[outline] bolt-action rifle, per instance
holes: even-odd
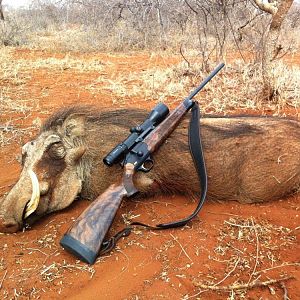
[[[189,137],[191,153],[200,178],[201,192],[201,197],[197,207],[193,214],[186,218],[179,221],[156,225],[155,227],[146,225],[138,222],[132,223],[132,225],[141,225],[149,227],[153,229],[163,229],[183,226],[190,220],[197,215],[203,204],[205,199],[207,187],[207,179],[199,131],[199,110],[198,103],[192,99],[224,66],[223,62],[181,103],[170,113],[168,108],[165,104],[161,103],[156,106],[149,115],[145,122],[138,126],[131,129],[131,134],[121,143],[114,148],[103,160],[107,166],[111,166],[116,163],[121,163],[124,169],[124,173],[121,182],[112,184],[107,190],[93,201],[76,220],[70,228],[65,234],[60,243],[65,249],[83,261],[92,264],[94,263],[100,251],[104,247],[111,250],[112,241],[128,234],[130,230],[123,230],[108,242],[103,242],[106,235],[112,223],[116,213],[124,197],[130,197],[138,192],[133,182],[133,176],[137,171],[148,172],[150,171],[154,163],[151,156],[162,144],[170,135],[178,125],[187,112],[191,109],[192,115],[190,124]]]

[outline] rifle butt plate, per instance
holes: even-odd
[[[87,263],[89,264],[93,264],[97,258],[98,254],[94,252],[87,247],[79,241],[74,238],[70,235],[66,233],[60,241],[60,245],[66,250],[78,258],[82,261]]]

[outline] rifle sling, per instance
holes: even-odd
[[[115,235],[108,240],[103,242],[100,250],[99,255],[102,255],[106,253],[111,251],[116,245],[117,241],[121,238],[129,235],[135,226],[141,226],[153,230],[158,230],[181,227],[185,225],[198,214],[204,203],[206,197],[207,189],[207,176],[204,158],[200,132],[200,123],[199,121],[200,117],[199,104],[195,101],[193,106],[191,110],[191,117],[189,127],[189,146],[191,155],[199,178],[200,183],[200,187],[201,193],[197,207],[191,215],[183,219],[174,222],[158,224],[155,226],[148,225],[140,222],[133,222],[127,227],[120,231]]]

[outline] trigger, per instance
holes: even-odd
[[[139,168],[138,170],[146,173],[150,171],[153,168],[154,162],[151,158],[148,158]]]

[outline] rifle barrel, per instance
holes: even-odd
[[[220,63],[210,74],[209,76],[204,79],[201,83],[186,99],[190,99],[194,98],[195,95],[199,93],[199,91],[203,89],[206,84],[220,71],[225,65],[224,63]]]

